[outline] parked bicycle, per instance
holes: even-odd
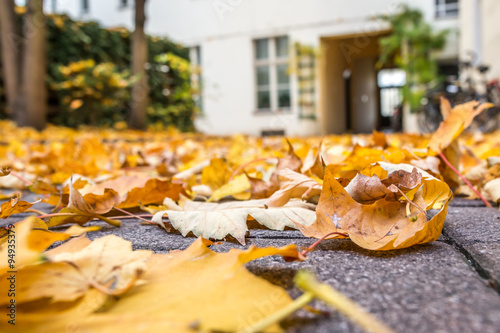
[[[488,81],[487,76],[490,67],[483,65],[473,66],[473,61],[460,62],[460,68],[461,76],[460,80],[453,78],[448,78],[445,84],[428,90],[422,100],[422,107],[419,113],[419,127],[424,132],[433,132],[436,130],[443,119],[440,108],[440,97],[444,97],[448,99],[452,106],[475,100],[477,101],[493,103],[495,106],[484,111],[474,119],[473,124],[469,127],[468,131],[478,131],[486,133],[499,129],[500,123],[500,84],[498,80],[494,80]]]

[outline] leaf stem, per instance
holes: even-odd
[[[84,216],[80,214],[70,213],[52,213],[50,214],[40,215],[36,217],[41,219],[49,217],[64,216]]]
[[[313,250],[314,250],[314,248],[328,237],[337,234],[335,235],[340,235],[344,237],[349,237],[349,235],[347,234],[336,232],[331,232],[333,233],[326,234],[326,235],[319,239],[308,248],[302,252],[301,251],[301,255],[305,256],[307,253]]]
[[[120,227],[121,225],[121,221],[117,221],[100,215],[95,216],[103,221],[108,223],[116,227]]]
[[[288,305],[269,316],[258,322],[238,332],[241,333],[253,333],[260,332],[264,330],[268,327],[279,322],[289,316],[309,303],[314,299],[314,293],[306,292]]]
[[[127,211],[122,209],[115,206],[113,208],[123,213],[132,217],[134,217],[140,220],[150,223],[152,221],[147,220],[143,218],[138,215],[133,214]]]
[[[458,170],[454,167],[444,155],[441,151],[438,154],[448,167],[458,175],[466,184],[483,202],[486,206],[487,207],[491,208],[492,206],[474,187]]]
[[[407,197],[407,196],[401,189],[396,186],[396,187],[400,193],[408,202],[409,203],[416,207],[420,212],[424,214],[424,218],[426,219],[427,222],[427,215],[425,210],[416,204],[411,200]],[[411,214],[412,216],[415,214]]]
[[[392,329],[387,326],[366,310],[355,302],[337,290],[326,284],[319,282],[312,273],[305,271],[299,271],[296,275],[294,280],[296,285],[307,293],[313,294],[316,298],[320,299],[335,309],[340,312],[367,332],[376,333],[384,333],[393,332]]]
[[[25,184],[29,186],[33,185],[33,182],[27,179],[23,176],[15,171],[11,170],[10,169],[10,174],[15,177],[19,179],[25,183]]]
[[[242,171],[246,167],[251,164],[256,162],[263,161],[273,158],[275,157],[265,157],[263,158],[258,158],[250,161],[239,166],[231,175],[228,181],[230,181]]]

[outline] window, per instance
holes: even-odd
[[[402,102],[402,88],[406,82],[406,75],[405,71],[398,69],[383,69],[378,72],[378,85],[380,89],[380,101],[381,115],[384,117],[390,117],[394,116],[396,107],[399,107]]]
[[[457,17],[458,15],[459,7],[458,0],[435,0],[436,6],[436,17],[440,18],[449,17]]]
[[[289,66],[289,49],[287,36],[280,36],[282,37],[258,39],[254,41],[255,57],[256,93],[256,103],[258,111],[268,111],[280,109],[288,109],[291,105]]]
[[[193,98],[199,110],[202,110],[202,86],[201,57],[201,50],[200,46],[195,46],[190,48],[190,58],[192,74],[191,75],[191,83],[194,90]]]
[[[88,13],[89,11],[89,0],[82,0],[82,12],[84,13]]]

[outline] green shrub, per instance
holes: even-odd
[[[71,63],[67,66],[60,66],[54,74],[55,79],[50,88],[57,92],[61,106],[60,110],[54,118],[54,122],[62,125],[71,126],[82,124],[89,124],[95,126],[110,125],[117,122],[125,120],[127,102],[131,96],[129,87],[133,84],[129,70],[119,71],[115,64],[107,62],[96,65],[94,60],[89,59]]]
[[[112,71],[114,76],[119,76],[121,80],[130,81],[129,71],[131,59],[131,32],[123,28],[105,29],[95,22],[78,22],[65,15],[47,15],[48,42],[47,49],[49,102],[52,111],[49,115],[49,120],[56,124],[71,126],[90,124],[110,124],[124,119],[128,113],[129,105],[126,101],[130,93],[128,87],[107,87],[101,91],[96,88],[100,79],[92,76],[92,68],[88,68],[70,79],[83,80],[85,88],[97,90],[103,96],[94,100],[90,93],[83,98],[76,97],[83,92],[76,87],[64,88],[70,78],[61,73],[61,69],[92,61],[95,66]],[[184,130],[193,130],[193,116],[196,110],[192,98],[189,75],[170,66],[164,57],[175,57],[184,61],[189,70],[189,53],[187,49],[165,38],[148,36],[148,81],[151,89],[149,110],[148,115],[148,122],[152,124],[160,123],[164,126],[175,125]],[[81,100],[83,106],[71,112],[72,99]],[[2,109],[2,97],[0,96],[0,116],[6,113]],[[117,100],[112,103],[101,103],[110,99]],[[0,78],[0,95],[4,89]],[[19,22],[22,22],[22,11],[19,11]],[[168,66],[169,70],[165,71],[163,66]],[[164,94],[168,91],[174,92],[171,94]],[[81,102],[74,102],[73,106],[77,105]],[[161,54],[160,61],[155,61]]]

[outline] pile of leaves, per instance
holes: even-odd
[[[234,241],[244,244],[249,228],[259,225],[275,230],[298,229],[306,236],[321,239],[349,239],[361,247],[371,250],[391,250],[434,241],[440,236],[449,203],[454,194],[498,203],[500,199],[500,133],[482,134],[462,133],[477,115],[490,105],[471,102],[453,108],[443,99],[442,107],[446,118],[437,131],[430,135],[391,134],[349,135],[304,138],[213,137],[200,134],[184,134],[174,130],[142,132],[50,127],[42,133],[1,122],[0,164],[3,168],[0,187],[30,191],[40,196],[37,202],[22,201],[21,192],[2,193],[1,218],[23,212],[33,212],[32,217],[3,229],[0,238],[1,253],[0,280],[7,291],[9,270],[17,270],[17,311],[22,318],[23,331],[74,329],[97,331],[111,328],[131,332],[140,329],[178,331],[201,330],[233,331],[237,330],[278,329],[277,321],[314,297],[328,300],[329,287],[312,288],[319,282],[306,282],[304,297],[293,302],[284,290],[252,275],[243,268],[244,263],[262,256],[280,254],[287,260],[304,260],[308,251],[294,247],[236,250],[218,254],[210,250],[208,239]],[[199,237],[188,249],[161,255],[142,250],[132,251],[130,243],[115,236],[107,236],[91,242],[83,234],[99,228],[87,222],[101,220],[119,228],[123,217],[139,216],[143,223],[158,225],[158,232],[179,231],[182,235]],[[38,201],[53,206],[51,213],[37,211]],[[9,297],[0,295],[1,308],[8,312]],[[8,247],[15,231],[16,255]],[[263,310],[257,304],[270,301],[272,305]],[[45,251],[56,240],[64,243]],[[317,290],[319,294],[308,294],[310,290]]]

